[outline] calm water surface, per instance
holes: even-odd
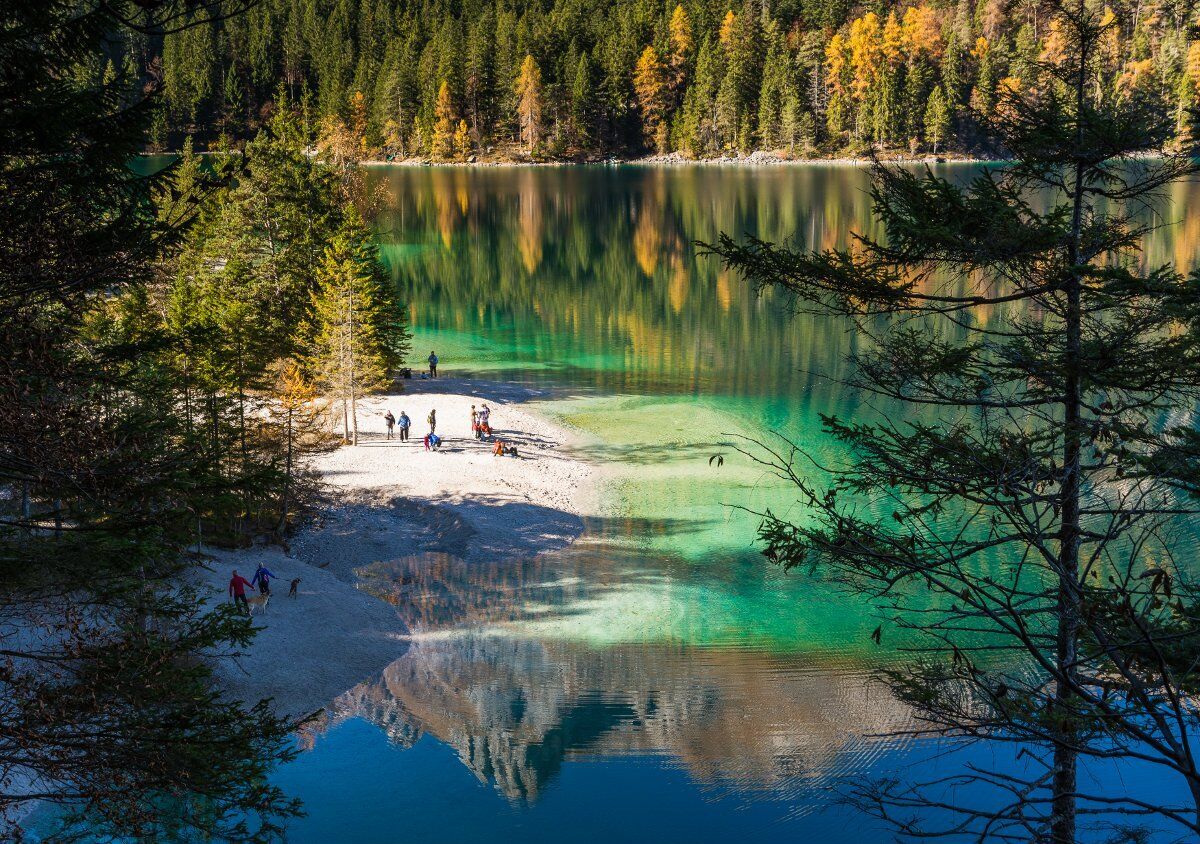
[[[724,841],[740,838],[863,841],[883,836],[879,826],[835,802],[836,786],[850,778],[959,766],[963,756],[937,760],[944,747],[882,736],[911,724],[908,712],[870,679],[873,669],[898,656],[868,639],[877,621],[869,609],[811,580],[768,568],[753,548],[755,517],[738,508],[771,509],[801,518],[786,487],[728,447],[740,437],[780,431],[830,459],[838,457],[819,434],[819,414],[895,414],[895,407],[869,406],[833,385],[856,338],[840,322],[790,316],[785,300],[755,292],[695,246],[723,231],[822,247],[845,244],[851,231],[873,231],[864,171],[854,167],[378,169],[370,173],[387,263],[411,304],[417,360],[436,348],[447,376],[498,379],[540,391],[535,407],[584,432],[582,454],[609,466],[611,516],[591,520],[583,540],[564,552],[479,567],[439,554],[400,562],[418,587],[400,609],[414,631],[414,644],[384,675],[347,693],[332,716],[304,740],[309,750],[278,774],[279,782],[306,801],[309,816],[291,827],[291,841]],[[1200,216],[1183,214],[1194,187],[1178,186],[1164,209],[1183,222],[1151,236],[1146,260],[1191,264]],[[1094,773],[1155,795],[1165,786],[1144,770]],[[726,454],[724,468],[709,467],[708,457]],[[961,165],[945,171],[958,178],[973,171]]]

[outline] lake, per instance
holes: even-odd
[[[895,736],[914,722],[872,675],[898,657],[894,640],[874,645],[872,608],[799,573],[787,575],[766,564],[755,548],[756,513],[767,508],[802,519],[789,489],[730,446],[783,433],[822,456],[838,456],[820,432],[820,413],[850,417],[901,412],[838,388],[857,338],[845,323],[792,314],[784,298],[759,294],[695,245],[726,232],[819,247],[845,245],[852,231],[874,232],[865,170],[853,166],[746,167],[371,168],[367,181],[385,261],[410,303],[416,361],[436,349],[445,375],[505,381],[542,391],[534,407],[583,432],[582,453],[608,468],[611,516],[592,520],[574,547],[535,558],[471,567],[445,555],[428,558],[427,595],[401,610],[415,633],[412,648],[377,679],[352,690],[338,712],[305,738],[307,751],[277,774],[278,782],[305,801],[309,816],[291,825],[289,841],[726,841],[738,838],[859,841],[885,837],[885,829],[838,800],[838,785],[864,777],[953,770],[971,757],[1003,762],[1008,750],[975,748],[944,755],[947,745]],[[1183,221],[1149,236],[1145,259],[1192,265],[1200,215],[1183,216],[1195,186],[1173,186],[1164,213]],[[1090,773],[1150,797],[1175,787],[1156,774],[1129,767]],[[972,165],[938,165],[954,179],[974,173]]]

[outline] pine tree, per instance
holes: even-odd
[[[918,143],[924,127],[924,116],[929,97],[931,74],[928,64],[920,56],[912,56],[909,60],[906,68],[902,110],[903,136],[909,139],[911,145]]]
[[[950,114],[947,100],[940,85],[935,86],[929,96],[924,114],[924,126],[925,140],[930,146],[935,155],[939,146],[945,137],[950,125]]]
[[[806,156],[811,156],[815,150],[817,141],[817,127],[816,122],[811,112],[806,111],[801,115],[799,131],[799,136],[802,154]]]
[[[769,49],[763,66],[758,97],[757,134],[759,148],[772,149],[781,144],[783,133],[783,112],[788,94],[795,86],[792,78],[790,60],[783,38],[772,32]]]
[[[585,148],[591,144],[594,130],[595,105],[595,95],[592,66],[587,52],[581,54],[575,70],[571,90],[571,122],[576,145]]]
[[[344,224],[326,251],[317,271],[317,287],[312,300],[314,337],[309,356],[309,366],[322,386],[341,407],[344,442],[358,445],[357,404],[364,395],[387,385],[388,365],[387,341],[381,330],[386,320],[387,300],[380,281],[375,246],[352,205],[346,209]]]
[[[1112,13],[1081,3],[1054,7],[1064,44],[1055,95],[1008,85],[995,125],[1014,162],[963,182],[897,168],[875,167],[872,197],[881,232],[857,237],[852,248],[810,253],[724,237],[716,251],[754,283],[781,288],[811,309],[852,320],[860,338],[847,386],[906,404],[905,421],[826,418],[825,429],[847,449],[848,458],[818,482],[803,444],[773,444],[756,456],[797,485],[807,513],[795,524],[767,512],[760,533],[768,559],[787,568],[822,572],[884,606],[876,643],[897,626],[923,657],[885,672],[893,691],[914,709],[921,730],[1018,746],[1029,764],[991,763],[979,754],[922,782],[894,776],[854,787],[858,803],[892,823],[904,837],[1043,840],[1071,844],[1098,827],[1145,815],[1200,836],[1200,775],[1192,746],[1200,668],[1200,585],[1189,568],[1169,562],[1179,517],[1200,515],[1200,437],[1191,423],[1167,421],[1192,411],[1200,383],[1200,274],[1146,262],[1140,251],[1144,202],[1198,169],[1190,151],[1170,153],[1175,117],[1163,98],[1115,97],[1095,85]],[[1081,774],[1082,759],[1118,764],[1137,758],[1177,777],[1188,798],[1144,801]]]
[[[22,840],[21,824],[10,811],[25,799],[20,783],[33,783],[50,812],[40,836],[57,840],[163,840],[185,836],[215,840],[271,840],[282,834],[281,822],[298,810],[269,780],[275,761],[290,758],[290,721],[276,717],[267,704],[246,706],[225,697],[213,683],[211,655],[249,645],[252,629],[227,609],[207,606],[190,582],[190,565],[178,551],[196,541],[198,516],[213,499],[239,499],[241,490],[216,474],[186,421],[181,380],[165,359],[174,339],[163,326],[151,283],[172,259],[170,247],[182,237],[216,180],[229,177],[217,161],[203,181],[173,185],[174,169],[138,176],[129,167],[162,100],[101,71],[124,27],[125,6],[53,0],[17,0],[5,4],[6,39],[0,39],[0,101],[5,105],[0,127],[0,223],[5,234],[0,250],[0,421],[6,433],[0,448],[0,474],[11,494],[0,503],[0,627],[25,633],[5,636],[5,664],[0,676],[0,839]],[[159,32],[180,7],[146,4],[138,21]],[[172,52],[188,40],[188,19],[173,17]],[[180,111],[191,108],[178,65],[171,72]],[[97,69],[95,75],[76,76],[81,66]],[[211,74],[211,50],[200,67]]]
[[[225,75],[222,88],[222,125],[225,132],[231,134],[237,132],[241,125],[245,107],[242,91],[242,87],[234,66],[231,63]]]
[[[786,146],[790,155],[794,155],[797,142],[799,141],[803,111],[799,95],[793,89],[785,94],[780,120],[781,140]]]
[[[698,52],[694,80],[685,97],[676,134],[676,147],[694,157],[699,157],[718,151],[720,147],[717,113],[717,99],[723,71],[721,51],[710,39],[705,38]]]

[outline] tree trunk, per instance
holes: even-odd
[[[285,473],[281,496],[281,511],[277,531],[281,537],[286,528],[292,476],[294,429],[294,409],[289,406],[287,410],[285,432],[286,441],[285,462]]]
[[[1081,46],[1075,90],[1076,98],[1076,160],[1074,171],[1072,227],[1067,249],[1067,276],[1064,280],[1066,297],[1065,323],[1063,475],[1061,485],[1061,518],[1059,542],[1056,666],[1059,676],[1056,686],[1054,705],[1059,727],[1054,753],[1051,835],[1055,844],[1073,844],[1076,838],[1077,726],[1069,714],[1074,705],[1080,614],[1079,568],[1082,422],[1081,417],[1081,281],[1076,269],[1079,259],[1084,197],[1083,124],[1084,87],[1088,44],[1086,39]],[[1079,10],[1081,18],[1086,12],[1081,0]]]
[[[349,324],[348,360],[349,366],[350,409],[352,424],[352,444],[356,446],[358,442],[358,433],[356,409],[357,394],[356,387],[354,328],[353,290],[348,290]]]
[[[21,486],[21,516],[24,523],[24,531],[28,533],[33,532],[30,524],[31,516],[31,500],[29,492],[29,480],[23,479]]]

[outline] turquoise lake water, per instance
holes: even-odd
[[[606,466],[608,514],[590,520],[580,542],[561,552],[473,567],[449,557],[430,558],[426,583],[436,583],[436,596],[398,608],[416,635],[405,656],[343,697],[334,713],[303,739],[305,752],[277,773],[278,782],[305,802],[308,816],[291,824],[288,841],[710,842],[746,839],[845,842],[890,840],[884,827],[839,801],[840,787],[869,777],[947,774],[970,760],[1019,767],[1011,749],[952,747],[895,735],[914,725],[910,714],[872,676],[900,656],[896,641],[870,642],[877,619],[870,607],[806,576],[770,568],[755,549],[756,510],[806,518],[788,487],[731,448],[748,438],[790,437],[826,460],[840,457],[820,432],[820,413],[850,417],[900,414],[898,407],[866,402],[836,385],[857,342],[847,325],[792,313],[786,300],[757,293],[696,246],[725,231],[821,248],[846,244],[852,231],[874,232],[865,169],[817,165],[800,167],[372,168],[367,186],[387,265],[411,306],[417,361],[436,349],[446,377],[493,380],[541,394],[529,406],[581,431],[580,455]],[[1151,234],[1144,258],[1192,266],[1200,236],[1200,215],[1185,214],[1196,188],[1173,186],[1165,206],[1179,223]],[[1087,768],[1083,779],[1160,800],[1176,785],[1146,767]],[[942,171],[958,179],[974,172],[969,165],[945,165]]]
[[[506,381],[546,391],[533,407],[581,430],[592,444],[583,450],[614,477],[609,496],[618,516],[592,520],[582,540],[564,552],[477,569],[446,562],[436,576],[453,595],[409,619],[421,633],[406,656],[366,685],[277,779],[306,802],[310,815],[292,826],[292,841],[727,841],[735,839],[865,841],[888,837],[884,828],[839,801],[839,786],[877,775],[948,772],[970,759],[1004,763],[992,747],[945,753],[947,745],[886,735],[912,725],[910,715],[871,679],[873,670],[899,656],[868,638],[877,621],[870,608],[802,575],[786,575],[766,565],[754,547],[755,511],[768,507],[802,519],[787,487],[728,447],[739,438],[785,434],[824,456],[837,457],[819,432],[819,414],[898,414],[898,408],[866,404],[834,385],[856,340],[844,324],[793,314],[777,296],[760,296],[695,245],[725,231],[822,247],[846,244],[850,231],[873,231],[865,171],[855,167],[378,168],[369,175],[386,262],[411,304],[417,359],[436,349],[445,375]],[[1152,235],[1145,258],[1191,263],[1200,225],[1182,213],[1193,188],[1181,185],[1170,198],[1183,223]],[[1087,776],[1160,798],[1174,786],[1150,770],[1092,768]],[[966,177],[970,166],[945,167],[945,173]],[[720,470],[707,463],[714,452],[727,457]]]

